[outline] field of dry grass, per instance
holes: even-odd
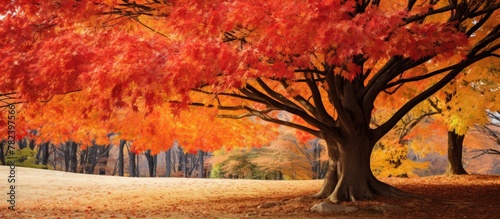
[[[359,211],[347,214],[329,215],[314,213],[309,210],[312,205],[322,201],[304,197],[315,193],[323,183],[318,180],[296,181],[275,181],[212,179],[158,178],[135,178],[88,175],[45,170],[22,168],[18,167],[16,172],[15,193],[15,211],[8,210],[9,203],[5,201],[0,202],[0,218],[173,218],[308,218],[324,217],[345,218],[480,218],[496,218],[500,209],[500,176],[490,176],[478,175],[447,177],[443,176],[408,179],[390,178],[382,180],[403,190],[429,197],[422,199],[395,199],[377,196],[377,200],[343,204],[359,207]],[[3,200],[8,199],[8,167],[0,166],[0,172]],[[379,206],[385,203],[402,207],[397,210],[377,211],[373,210],[373,206]]]

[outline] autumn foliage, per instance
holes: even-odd
[[[359,0],[337,1],[328,0],[244,1],[235,0],[217,1],[184,0],[170,1],[84,1],[62,0],[34,4],[30,1],[5,1],[0,4],[0,12],[3,16],[0,35],[5,41],[1,45],[2,86],[0,92],[14,92],[20,102],[20,128],[40,130],[39,142],[74,139],[86,144],[92,141],[105,141],[110,133],[119,134],[122,139],[134,141],[134,150],[141,151],[151,149],[153,153],[168,149],[174,140],[182,141],[188,150],[213,150],[226,146],[259,146],[277,136],[277,125],[286,126],[325,140],[328,149],[329,167],[324,186],[316,197],[328,197],[334,202],[370,199],[375,195],[403,196],[407,194],[377,180],[370,169],[371,153],[377,143],[396,126],[410,110],[439,92],[444,91],[464,74],[463,81],[477,81],[485,77],[477,66],[482,63],[495,63],[498,57],[499,15],[500,2],[495,0],[475,1],[381,1]],[[457,113],[447,114],[443,112],[448,125],[459,133],[466,129],[457,124],[467,116]],[[372,121],[385,105],[387,113],[375,126]],[[458,91],[470,89],[469,85],[456,88],[458,99],[465,100]],[[404,145],[401,137],[396,142],[388,143],[388,147]],[[448,105],[458,104],[452,100]]]

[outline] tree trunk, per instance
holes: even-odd
[[[77,157],[78,145],[76,142],[72,142],[72,140],[69,145],[71,146],[69,148],[70,152],[69,154],[70,158],[69,171],[75,173],[77,172]]]
[[[169,150],[165,152],[166,162],[166,177],[170,177],[171,175],[171,149],[169,149]]]
[[[87,160],[88,148],[84,150],[81,150],[80,158],[79,165],[80,163],[80,168],[78,170],[79,173],[84,173],[86,166]]]
[[[0,143],[0,159],[1,165],[6,165],[5,156],[5,151],[4,147],[7,145],[7,141],[3,140]]]
[[[126,141],[124,140],[120,140],[119,147],[118,163],[119,175],[120,176],[124,176],[124,147],[126,143]]]
[[[27,139],[26,137],[18,141],[18,145],[20,150],[21,150],[27,147],[28,143],[27,145]]]
[[[177,171],[183,171],[183,173],[185,173],[184,169],[186,169],[182,166],[184,166],[183,159],[184,159],[184,155],[182,147],[178,146],[179,150],[177,154],[178,154],[178,167]]]
[[[140,177],[140,154],[136,154],[135,157],[136,155],[136,166],[135,170],[136,168],[136,172],[135,176],[137,177]]]
[[[136,167],[136,158],[135,160],[136,156],[135,153],[131,151],[128,152],[129,158],[129,177],[134,177],[138,176],[135,174],[137,174]]]
[[[36,146],[35,141],[36,140],[29,140],[29,144],[28,147],[32,150],[34,150],[35,146]]]
[[[95,145],[92,146],[87,148],[87,159],[85,173],[88,174],[94,174],[95,167],[97,163],[96,161],[97,157],[97,155],[99,152],[99,146]]]
[[[57,149],[55,145],[52,145],[52,150],[54,153],[53,152],[54,157],[54,161],[53,164],[54,170],[57,170],[57,163],[58,159],[57,159],[58,157],[57,156],[58,152],[57,154],[56,151]],[[61,171],[62,169],[62,163],[61,165]]]
[[[70,146],[71,142],[69,141],[65,143],[62,143],[61,145],[61,149],[63,153],[64,157],[64,170],[65,172],[69,172],[70,158]]]
[[[112,145],[108,145],[108,146],[103,147],[104,152],[103,152],[101,157],[99,158],[105,158],[102,161],[102,166],[100,167],[99,168],[98,174],[101,175],[106,175],[106,172],[108,160],[110,152]]]
[[[42,145],[44,144],[40,144],[38,148],[37,152],[35,156],[35,164],[40,164],[40,157],[42,149]]]
[[[453,131],[448,131],[448,165],[446,173],[448,175],[456,175],[467,174],[467,173],[463,166],[462,161],[463,142],[465,137],[464,135],[459,135],[457,134]]]
[[[198,150],[198,155],[199,159],[198,157],[199,163],[199,172],[198,177],[200,178],[204,178],[204,152],[202,150]]]
[[[193,177],[192,176],[198,165],[198,161],[196,157],[197,156],[193,154],[189,154],[189,160],[190,160],[189,164],[189,168],[187,170],[187,174],[185,174],[189,177]]]
[[[183,154],[183,156],[181,160],[182,160],[182,171],[184,175],[184,177],[190,177],[187,174],[188,169],[187,166],[188,162],[188,158],[187,154]]]
[[[149,176],[152,177],[156,177],[156,157],[158,156],[154,155],[151,155],[151,150],[147,150],[144,154],[146,157],[148,165],[149,172]]]
[[[46,143],[42,143],[39,147],[39,150],[37,151],[36,158],[36,164],[47,165],[49,152],[48,146],[49,148],[49,142]]]
[[[156,171],[157,172],[158,156],[157,154],[153,156],[153,166],[154,164],[153,169],[153,177],[156,177],[157,175]]]
[[[44,144],[43,156],[42,163],[40,164],[44,165],[47,165],[48,163],[49,153],[50,143],[48,142]]]
[[[370,158],[371,152],[375,143],[369,139],[368,132],[357,128],[353,133],[345,136],[345,142],[342,144],[327,136],[327,145],[330,162],[328,171],[326,175],[322,189],[314,197],[322,198],[327,196],[331,202],[336,203],[347,201],[369,200],[373,199],[373,195],[395,196],[400,197],[410,197],[412,196],[380,181],[372,174],[370,166]]]

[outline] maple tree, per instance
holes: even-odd
[[[150,126],[169,117],[168,110],[179,116],[191,106],[204,106],[214,109],[209,115],[248,121],[248,117],[256,117],[269,122],[292,127],[326,141],[329,155],[329,168],[322,190],[315,196],[328,198],[334,202],[372,199],[374,194],[393,196],[409,195],[375,178],[370,169],[370,156],[375,143],[394,127],[402,117],[415,106],[443,88],[465,69],[479,61],[498,57],[500,27],[498,23],[500,2],[495,0],[473,1],[378,1],[360,0],[338,1],[197,1],[193,0],[163,1],[78,1],[62,0],[57,2],[34,4],[29,1],[8,1],[0,4],[0,13],[5,15],[0,35],[10,43],[1,45],[2,92],[17,92],[23,102],[50,101],[56,95],[78,92],[85,100],[77,101],[86,116],[94,115],[94,120],[111,120],[110,124],[118,124],[124,111],[133,125],[144,118],[151,120]],[[382,93],[396,93],[411,85],[417,92],[397,107],[394,113],[376,127],[370,125],[372,114]],[[162,138],[149,128],[150,136],[131,125],[106,130],[120,131],[138,142],[147,141],[144,137]],[[137,143],[137,150],[151,149],[159,151],[161,147]],[[282,119],[277,111],[286,111],[294,116],[291,120]],[[197,130],[204,126],[186,125],[187,130]],[[220,132],[209,132],[204,135],[219,138]],[[254,122],[241,126],[240,131],[258,124]],[[88,134],[99,126],[90,123]],[[226,122],[220,122],[226,130],[232,130]],[[263,132],[254,132],[254,137]]]

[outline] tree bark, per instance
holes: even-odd
[[[70,153],[69,154],[70,158],[69,171],[75,173],[76,173],[77,169],[77,157],[78,145],[76,142],[70,141],[69,145],[69,149]]]
[[[336,203],[347,201],[372,200],[374,195],[379,195],[401,197],[411,197],[413,196],[397,189],[376,179],[371,170],[370,165],[370,158],[371,152],[374,146],[375,142],[370,139],[367,131],[356,129],[356,131],[346,136],[345,140],[342,144],[327,136],[327,144],[329,159],[329,167],[321,191],[314,195],[314,197],[321,198],[328,197],[331,202]]]
[[[156,177],[156,166],[157,156],[155,155],[151,155],[151,150],[147,150],[144,154],[146,157],[148,165],[149,172],[149,176],[152,177]]]
[[[41,162],[40,163],[40,158],[42,150],[43,144],[40,144],[38,148],[37,152],[35,156],[35,164],[40,164]]]
[[[50,144],[49,142],[48,142],[44,144],[43,157],[42,161],[42,165],[47,165],[48,163],[49,154]]]
[[[120,176],[124,176],[124,147],[126,143],[126,141],[124,140],[120,140],[119,147],[118,163],[119,175]]]
[[[62,143],[61,146],[61,151],[63,152],[64,158],[64,170],[65,172],[69,172],[70,158],[70,146],[71,142],[69,140],[68,142]]]
[[[103,146],[103,148],[104,152],[100,154],[103,155],[98,159],[105,158],[102,161],[102,165],[99,169],[98,174],[101,175],[106,175],[106,172],[108,160],[110,154],[110,150],[112,146],[113,145],[109,145],[107,146]]]
[[[166,162],[166,177],[170,177],[171,175],[171,149],[169,149],[169,150],[165,152]]]
[[[79,173],[84,173],[85,170],[88,157],[87,155],[88,153],[88,148],[84,150],[81,150],[80,158],[79,165],[80,163],[80,168],[78,170]]]
[[[184,175],[184,177],[189,177],[188,172],[187,163],[188,165],[188,156],[187,154],[183,154],[182,159],[182,171]]]
[[[3,139],[0,143],[0,159],[1,165],[6,165],[5,156],[5,149],[4,149],[7,144],[5,143],[8,143],[4,140]]]
[[[20,150],[21,150],[27,147],[28,143],[27,144],[27,139],[26,137],[18,141],[18,145]]]
[[[54,153],[53,152],[54,157],[54,161],[53,164],[54,170],[57,170],[57,168],[58,156],[57,158],[58,153],[56,153],[57,148],[56,147],[55,145],[52,145],[52,150]],[[62,169],[62,162],[61,164],[61,171]]]
[[[135,176],[137,177],[140,177],[140,154],[137,154],[135,155],[136,159],[136,166],[135,170],[136,168],[136,172]]]
[[[182,147],[179,146],[178,148],[179,148],[177,155],[178,153],[178,167],[177,171],[183,171],[183,173],[185,173],[184,162],[183,163],[184,155],[185,155],[183,151]]]
[[[153,173],[153,177],[156,177],[157,175],[157,170],[158,160],[158,156],[157,154],[153,156],[153,162],[154,166],[153,169],[154,169]]]
[[[97,163],[97,157],[100,152],[100,146],[94,145],[92,146],[87,148],[87,153],[86,166],[85,173],[88,174],[94,174],[95,167]]]
[[[459,135],[457,134],[453,131],[448,131],[448,165],[446,173],[448,175],[456,175],[467,174],[467,173],[463,166],[462,161],[463,143],[465,136],[466,135]]]
[[[128,152],[129,158],[129,177],[135,177],[137,176],[136,165],[136,154],[134,152],[130,151]]]
[[[38,151],[36,155],[36,164],[47,165],[48,161],[49,151],[49,147],[50,143],[48,142],[41,144]]]
[[[204,152],[202,150],[198,150],[198,155],[199,159],[198,157],[199,163],[199,172],[198,177],[200,178],[204,178]]]
[[[36,140],[29,140],[29,142],[28,147],[32,150],[34,150],[35,146],[36,146],[35,141]]]

